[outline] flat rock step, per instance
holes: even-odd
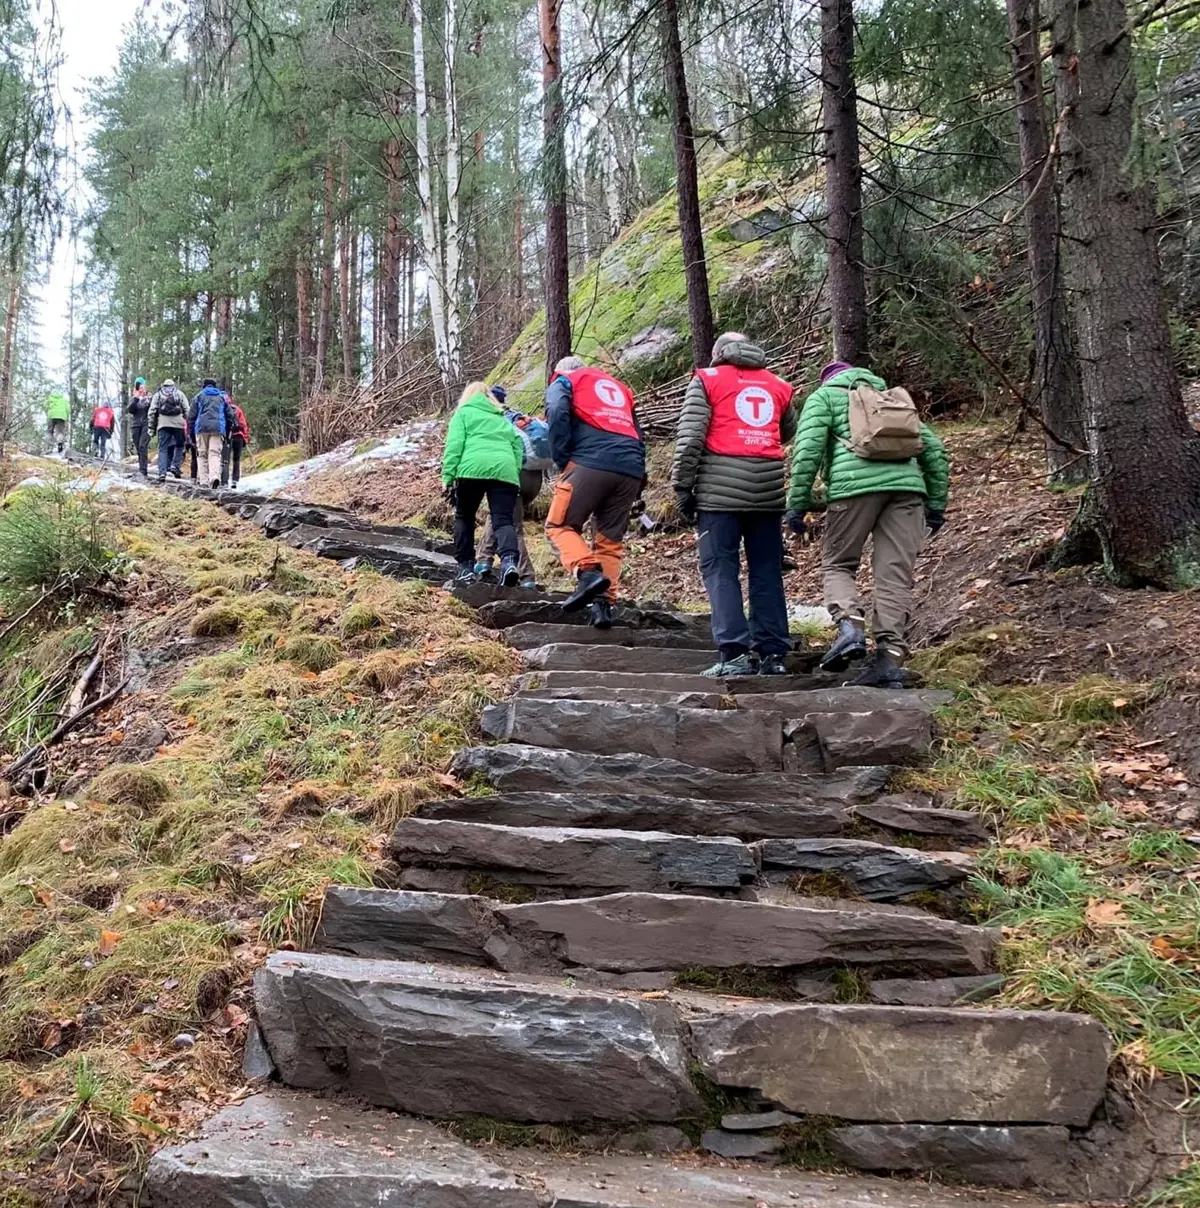
[[[367,958],[493,966],[507,972],[555,973],[596,970],[619,973],[748,967],[781,969],[847,965],[867,970],[905,966],[936,975],[979,974],[992,968],[998,932],[900,909],[820,900],[784,905],[680,895],[624,893],[592,898],[505,906],[481,897],[332,886],[326,893],[315,945],[320,950]],[[966,989],[931,990],[951,1005]],[[912,979],[904,983],[910,993],[925,983]],[[954,980],[941,976],[927,985],[939,987]],[[900,985],[898,979],[881,979],[880,986]]]
[[[397,577],[416,577],[432,582],[443,582],[455,573],[456,565],[453,557],[432,550],[406,544],[403,539],[359,530],[327,528],[305,525],[300,525],[284,533],[281,540],[292,547],[306,550],[321,557],[342,562],[353,560],[368,563],[384,573]]]
[[[524,661],[530,669],[576,671],[583,670],[645,673],[662,672],[681,674],[698,674],[716,662],[714,652],[702,650],[678,650],[596,645],[581,643],[556,643],[523,652]]]
[[[735,711],[695,710],[668,706],[589,701],[554,701],[521,697],[485,708],[482,718],[483,734],[499,741],[603,755],[632,753],[688,761],[697,766],[729,772],[755,772],[783,767],[783,724],[779,715],[760,711]]]
[[[647,831],[559,828],[521,828],[411,817],[399,822],[390,843],[393,856],[405,870],[401,883],[416,888],[430,887],[431,881],[413,869],[456,870],[492,877],[504,884],[538,886],[578,892],[624,890],[736,890],[754,880],[759,872],[753,849],[733,838],[698,837]]]
[[[644,628],[617,627],[604,629],[575,624],[524,622],[503,630],[504,639],[517,650],[531,650],[556,643],[598,645],[610,645],[626,647],[695,650],[708,652],[713,662],[716,658],[711,638],[685,630],[648,627]]]
[[[572,634],[571,641],[588,641],[585,631],[591,627],[587,610],[564,614],[560,604],[567,598],[564,592],[533,593],[505,588],[486,582],[455,588],[454,593],[477,609],[479,623],[488,628],[508,629],[523,624],[568,625]],[[676,613],[656,605],[619,602],[614,611],[614,627],[623,632],[633,629],[660,629],[689,634],[712,645],[710,615]]]
[[[988,833],[977,813],[924,806],[895,796],[847,809],[829,802],[758,803],[619,794],[533,792],[461,797],[423,803],[419,808],[420,817],[531,827],[555,826],[662,831],[679,834],[732,836],[745,840],[841,836],[849,827],[938,839],[942,847],[975,846],[988,840]]]
[[[501,792],[556,792],[569,785],[573,792],[646,796],[661,795],[738,803],[828,803],[843,806],[865,803],[876,796],[888,778],[887,768],[845,768],[832,775],[809,775],[769,772],[738,775],[720,772],[673,760],[636,754],[596,755],[517,744],[506,744],[488,747],[467,747],[457,753],[452,763],[452,773],[466,782],[476,777]]]
[[[746,1208],[754,1204],[808,1208],[1018,1208],[1044,1208],[1045,1202],[1021,1195],[970,1192],[874,1178],[816,1175],[793,1169],[775,1171],[693,1158],[673,1159],[613,1155],[568,1157],[537,1150],[473,1149],[434,1124],[330,1098],[316,1099],[277,1088],[221,1110],[189,1141],[166,1145],[151,1158],[146,1186],[155,1208],[246,1208],[253,1204],[277,1208],[407,1208],[544,1208],[552,1202],[562,1208]]]
[[[283,1082],[297,1088],[346,1090],[376,1104],[441,1119],[472,1114],[559,1124],[603,1119],[671,1122],[703,1111],[690,1070],[721,1087],[757,1093],[785,1111],[835,1116],[852,1122],[1086,1124],[1104,1095],[1109,1055],[1108,1035],[1095,1019],[1066,1013],[751,1002],[677,993],[653,997],[568,986],[559,980],[447,967],[310,954],[276,953],[256,975],[255,998],[260,1026]]]
[[[624,689],[652,690],[680,693],[700,693],[733,696],[788,693],[838,687],[838,677],[821,672],[780,676],[749,676],[715,679],[696,674],[644,670],[616,671],[584,670],[545,670],[527,673],[517,679],[520,691],[537,692],[542,689],[560,689],[577,688],[585,691],[607,693]]]
[[[769,839],[754,845],[766,881],[785,882],[797,877],[833,877],[847,884],[856,892],[871,901],[890,901],[916,893],[947,888],[959,884],[973,871],[973,861],[961,853],[933,853],[906,847],[894,847],[863,840],[831,838],[797,839]]]

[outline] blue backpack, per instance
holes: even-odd
[[[516,429],[524,445],[523,462],[523,470],[544,470],[550,468],[552,464],[549,425],[544,421],[508,408],[504,413]]]

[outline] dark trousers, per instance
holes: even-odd
[[[232,482],[235,486],[240,478],[240,468],[242,452],[245,446],[245,441],[240,437],[235,436],[226,441],[222,450],[221,479],[222,486],[228,485],[232,468]]]
[[[712,611],[713,640],[722,658],[727,661],[753,650],[763,655],[783,655],[791,649],[782,574],[783,549],[780,513],[770,512],[701,512],[698,518],[699,547],[701,572]],[[740,578],[741,546],[745,545],[750,613],[749,623],[744,612]]]
[[[514,520],[514,513],[518,495],[517,485],[493,480],[471,479],[458,479],[456,483],[457,500],[453,531],[456,561],[461,565],[473,565],[475,560],[475,529],[477,513],[483,499],[487,498],[496,545],[502,560],[510,558],[515,562],[518,556],[518,546]]]
[[[164,479],[169,471],[180,472],[185,442],[185,435],[182,429],[160,427],[157,432],[158,446],[158,476]]]
[[[97,427],[93,427],[92,445],[93,453],[103,459],[106,455],[107,451],[107,443],[111,434],[108,429]]]
[[[144,477],[148,471],[148,456],[149,436],[147,420],[131,420],[131,439],[138,458],[139,470]]]

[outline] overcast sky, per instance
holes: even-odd
[[[57,0],[57,9],[62,27],[64,61],[61,77],[61,93],[72,114],[66,133],[73,160],[83,155],[89,129],[83,111],[84,90],[89,80],[111,74],[116,68],[123,29],[140,9],[149,6],[146,0]],[[67,328],[67,306],[72,268],[72,246],[69,238],[62,239],[56,250],[48,282],[42,289],[38,313],[45,366],[59,388],[67,387],[63,346]],[[68,165],[65,181],[72,208],[82,210],[86,199],[79,195],[76,167]]]

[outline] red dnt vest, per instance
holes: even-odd
[[[109,407],[99,407],[95,409],[93,416],[93,426],[111,431],[114,423],[114,413]]]
[[[781,419],[793,396],[792,386],[767,370],[747,369],[725,364],[697,371],[697,376],[703,381],[711,404],[712,414],[705,443],[706,450],[719,455],[754,457],[782,460],[785,456],[781,440]]]
[[[572,411],[581,421],[598,429],[640,440],[633,416],[633,394],[628,386],[599,369],[588,367],[563,374],[572,385]]]

